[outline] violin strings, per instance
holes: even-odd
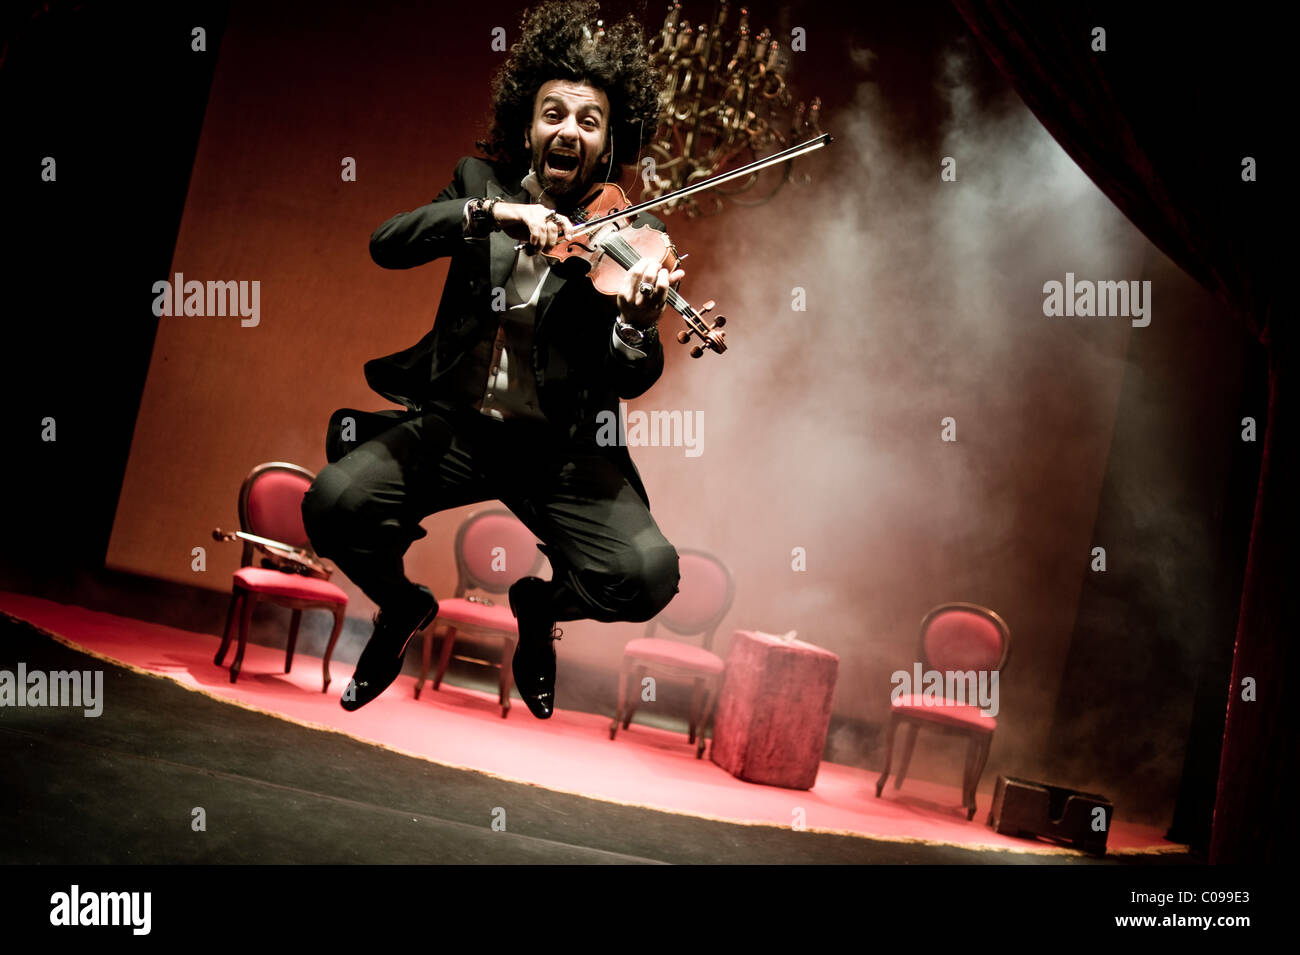
[[[617,263],[627,271],[641,258],[636,251],[622,236],[615,233],[601,243],[601,249],[611,255]],[[670,288],[667,297],[669,304],[685,317],[692,319],[699,318],[693,309],[675,290]]]
[[[609,253],[621,267],[629,271],[640,257],[636,251],[622,236],[615,233],[601,243],[601,248]],[[673,289],[669,287],[667,299],[670,305],[687,319],[699,322],[699,317],[692,307]],[[642,139],[644,131],[644,115],[641,120],[638,135],[637,167],[639,167]],[[613,132],[611,128],[611,153],[610,170],[607,170],[606,183],[608,183],[613,160]],[[581,212],[584,221],[588,218],[587,209]],[[643,182],[643,193],[646,186]]]

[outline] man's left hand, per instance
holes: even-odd
[[[626,273],[624,284],[616,297],[618,309],[626,323],[642,328],[652,326],[658,321],[666,303],[669,287],[682,279],[686,273],[681,268],[671,272],[661,266],[658,260],[646,257],[640,260]]]

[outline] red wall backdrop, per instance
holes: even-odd
[[[714,297],[731,320],[731,352],[693,362],[673,343],[664,379],[631,407],[703,412],[704,454],[687,458],[681,448],[634,448],[660,527],[677,546],[707,548],[727,560],[737,580],[737,603],[719,631],[723,655],[733,628],[788,631],[842,655],[837,711],[873,723],[887,715],[890,672],[911,667],[919,618],[942,600],[970,600],[996,608],[1010,623],[1017,650],[1002,686],[1003,759],[1038,751],[1056,698],[1087,561],[1131,329],[1127,320],[1071,324],[1043,317],[1041,283],[1065,277],[1148,279],[1185,297],[1187,284],[1091,186],[1012,97],[981,90],[987,114],[951,92],[987,81],[962,40],[930,61],[915,54],[934,45],[886,18],[864,27],[807,4],[753,10],[755,23],[808,29],[810,59],[796,62],[795,82],[826,99],[823,127],[839,139],[805,166],[814,179],[765,206],[703,220],[668,219],[675,241],[691,254],[683,293],[696,302]],[[324,425],[336,407],[383,408],[362,380],[363,361],[411,345],[429,328],[446,273],[443,262],[404,272],[380,270],[367,256],[368,234],[387,217],[430,201],[485,130],[490,78],[502,56],[489,49],[493,27],[504,26],[513,41],[520,5],[415,5],[363,10],[321,3],[232,4],[172,266],[188,279],[261,281],[261,324],[245,329],[234,317],[162,317],[108,554],[110,567],[225,591],[239,548],[210,540],[213,526],[237,527],[236,491],[251,466],[270,459],[324,467]],[[408,575],[447,595],[456,583],[450,545],[466,509],[431,516],[407,559]],[[586,622],[566,627],[564,656],[613,673],[635,626]],[[939,183],[940,159],[957,154],[962,185]],[[949,8],[933,27],[956,38],[965,31]],[[957,419],[958,442],[938,440],[944,416]],[[356,159],[357,182],[341,181],[343,157]],[[792,288],[806,291],[808,312],[791,311]],[[207,571],[192,569],[193,547],[208,548]],[[347,581],[357,616],[374,609]],[[793,548],[806,549],[807,571],[792,569]],[[641,20],[657,28],[656,5]]]

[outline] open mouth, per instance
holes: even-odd
[[[549,172],[553,175],[561,177],[567,176],[577,170],[579,163],[579,155],[568,153],[552,151],[547,153],[546,165]]]

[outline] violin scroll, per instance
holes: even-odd
[[[698,358],[702,356],[706,348],[720,354],[726,351],[725,332],[719,330],[726,324],[726,316],[718,316],[712,325],[704,321],[704,316],[715,307],[715,302],[709,299],[699,310],[689,309],[690,314],[682,313],[688,327],[678,332],[676,338],[681,343],[686,345],[690,342],[692,335],[698,336],[702,343],[694,346],[690,351],[691,357]]]

